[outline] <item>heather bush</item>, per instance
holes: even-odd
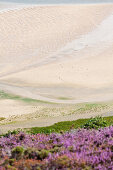
[[[38,134],[34,135],[26,134],[21,132],[17,134],[11,134],[7,137],[0,137],[0,169],[2,170],[9,169],[22,170],[26,169],[31,170],[60,170],[58,169],[67,170],[109,170],[113,170],[113,126],[97,129],[84,129],[72,130],[69,132],[58,134],[53,133],[51,134]]]
[[[12,149],[11,153],[11,157],[17,159],[17,160],[22,158],[24,150],[23,147],[19,146],[16,146],[16,147]]]

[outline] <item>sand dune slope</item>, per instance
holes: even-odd
[[[22,9],[9,11],[0,13],[0,89],[21,95],[37,99],[55,102],[63,102],[71,103],[92,101],[111,100],[113,99],[113,67],[112,69],[113,61],[113,5],[109,4],[97,5],[73,5],[51,6],[44,6],[26,7]]]

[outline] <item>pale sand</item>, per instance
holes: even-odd
[[[13,100],[7,99],[3,99],[5,100],[0,100],[0,117],[4,117],[7,118],[13,115],[22,115],[31,114],[38,110],[38,109],[42,107],[43,106],[37,106],[37,107],[33,105],[31,105],[21,102]]]
[[[9,130],[13,130],[19,128],[23,128],[40,127],[49,126],[55,123],[62,121],[69,121],[86,118],[94,117],[98,115],[101,116],[109,116],[113,115],[113,103],[107,103],[89,104],[68,105],[60,104],[47,104],[41,103],[43,104],[37,103],[32,104],[34,103],[28,105],[19,101],[16,101],[6,100],[6,102],[2,100],[0,105],[0,115],[3,115],[1,113],[6,111],[6,115],[5,113],[4,116],[7,118],[4,120],[0,121],[0,134],[5,133]],[[11,116],[11,105],[12,107],[12,112],[13,114]],[[25,110],[25,113],[26,114],[22,113],[22,108],[24,112]],[[17,116],[17,112],[19,110],[20,112]],[[31,110],[31,113],[28,112]],[[7,107],[6,105],[7,102]]]
[[[113,71],[112,67],[113,63],[113,4],[92,5],[72,5],[50,6],[45,6],[25,7],[18,10],[17,9],[5,11],[0,13],[0,90],[4,90],[16,94],[23,96],[46,101],[61,103],[72,103],[93,102],[109,100],[113,100]],[[16,101],[13,103],[6,101],[1,101],[0,108],[0,117],[4,115],[11,115],[26,114],[35,112],[32,106],[28,106]]]
[[[71,121],[79,119],[87,118],[91,118],[97,116],[107,116],[107,110],[106,112],[102,114],[103,113],[96,113],[98,112],[91,113],[93,112],[86,114],[76,114],[63,116],[53,117],[49,118],[51,117],[43,117],[35,119],[28,118],[27,120],[20,117],[20,120],[18,117],[18,122],[16,119],[12,118],[6,119],[6,120],[1,122],[0,129],[0,134],[2,134],[8,132],[9,130],[12,131],[16,129],[32,128],[33,127],[43,127],[50,126],[56,123],[63,121]],[[111,115],[113,115],[113,112],[111,112]]]

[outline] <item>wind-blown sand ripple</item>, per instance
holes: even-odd
[[[112,91],[113,93],[113,71],[112,67],[113,63],[113,11],[113,4],[94,4],[92,5],[72,5],[50,6],[35,6],[27,7],[17,10],[7,11],[0,13],[0,86],[1,89],[20,95],[30,97],[36,99],[45,100],[53,102],[57,102],[72,103],[92,101],[109,100],[113,99]],[[64,100],[59,99],[64,97],[68,99]]]

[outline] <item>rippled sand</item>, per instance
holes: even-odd
[[[73,103],[97,101],[109,100],[113,100],[113,22],[113,4],[96,4],[94,5],[77,5],[45,6],[31,6],[5,11],[0,13],[0,89],[16,94],[31,98],[60,103]]]

